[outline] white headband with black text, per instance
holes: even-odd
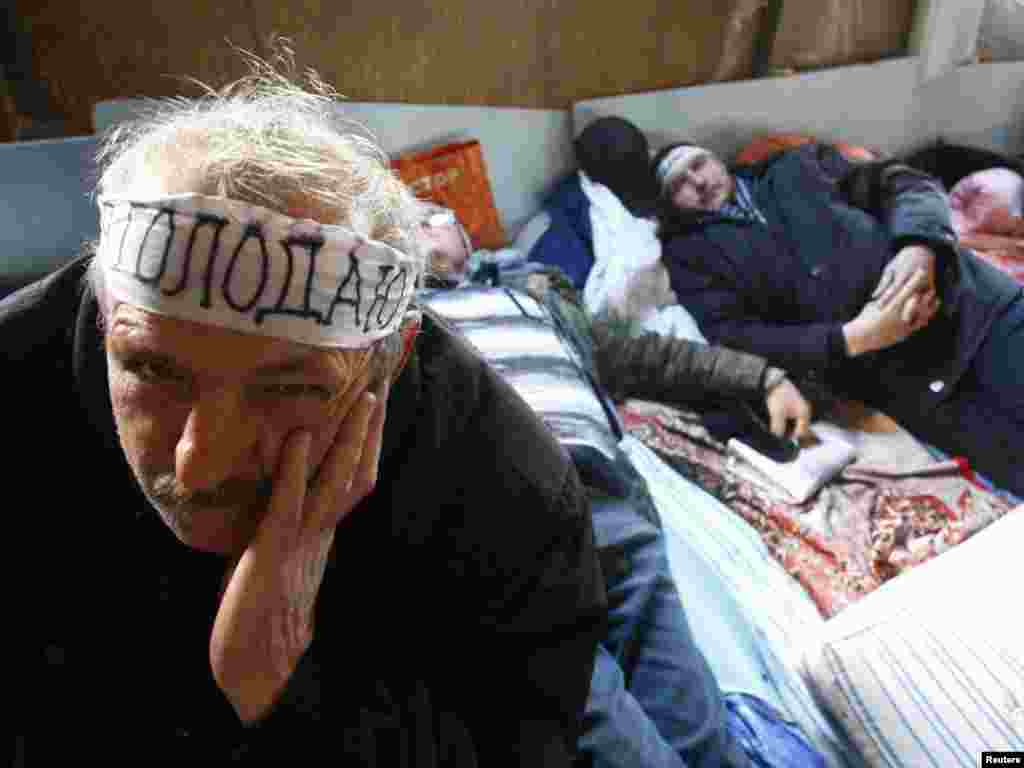
[[[187,194],[148,200],[100,199],[101,235],[98,257],[103,265],[106,286],[115,298],[156,313],[244,332],[281,338],[320,347],[363,348],[399,329],[423,272],[422,259],[405,254],[387,244],[364,237],[344,227],[290,218],[268,209],[224,198]]]
[[[682,169],[686,160],[695,154],[705,153],[707,151],[697,146],[687,144],[678,146],[669,151],[660,161],[656,168],[656,177],[662,189],[666,189]]]

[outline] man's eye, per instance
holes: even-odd
[[[698,156],[694,161],[692,165],[692,171],[699,171],[705,166],[707,159],[705,156]]]
[[[262,386],[262,393],[270,396],[290,398],[301,397],[312,397],[328,401],[334,395],[330,389],[321,385],[304,383],[279,383]]]
[[[130,360],[124,363],[125,369],[143,381],[157,383],[161,382],[184,383],[186,379],[184,375],[174,370],[168,365],[156,361]]]

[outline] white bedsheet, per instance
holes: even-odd
[[[628,434],[619,444],[646,482],[662,521],[670,566],[696,642],[704,653],[723,691],[745,690],[774,703],[800,727],[826,757],[830,766],[851,767],[865,765],[853,745],[825,714],[799,671],[806,638],[818,634],[825,623],[810,598],[773,558],[755,530],[712,496],[683,478],[643,444]]]

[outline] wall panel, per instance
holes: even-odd
[[[775,67],[805,69],[873,61],[879,59],[906,55],[914,16],[915,0],[784,0],[782,12],[773,50],[772,61]]]
[[[32,41],[35,69],[50,85],[59,107],[77,132],[89,132],[92,104],[111,98],[176,94],[181,86],[171,75],[190,75],[215,84],[242,74],[242,66],[223,41],[259,51],[263,40],[273,31],[293,38],[301,64],[315,66],[339,91],[357,101],[568,108],[573,100],[708,81],[720,57],[730,4],[681,3],[676,0],[641,0],[607,5],[579,0],[429,0],[419,3],[408,0],[274,2],[270,0],[177,0],[171,3],[137,2],[133,3],[13,0]]]

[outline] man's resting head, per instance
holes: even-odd
[[[735,184],[734,179],[724,163],[711,151],[687,142],[680,142],[663,147],[652,159],[652,169],[663,199],[681,210],[717,211],[732,198]]]
[[[196,100],[163,102],[146,118],[114,132],[105,143],[99,187],[101,238],[88,275],[100,305],[113,412],[124,452],[145,494],[180,540],[199,549],[236,554],[244,550],[265,512],[284,439],[301,428],[312,434],[308,471],[314,479],[347,413],[366,388],[384,396],[410,350],[420,318],[408,305],[424,270],[418,236],[422,207],[390,170],[386,156],[358,127],[339,118],[335,94],[312,75],[303,86],[253,58],[251,76]]]
[[[425,203],[424,208],[424,217],[418,232],[429,270],[432,275],[442,281],[458,284],[465,282],[468,276],[470,258],[473,252],[472,243],[464,227],[453,210],[434,203]]]

